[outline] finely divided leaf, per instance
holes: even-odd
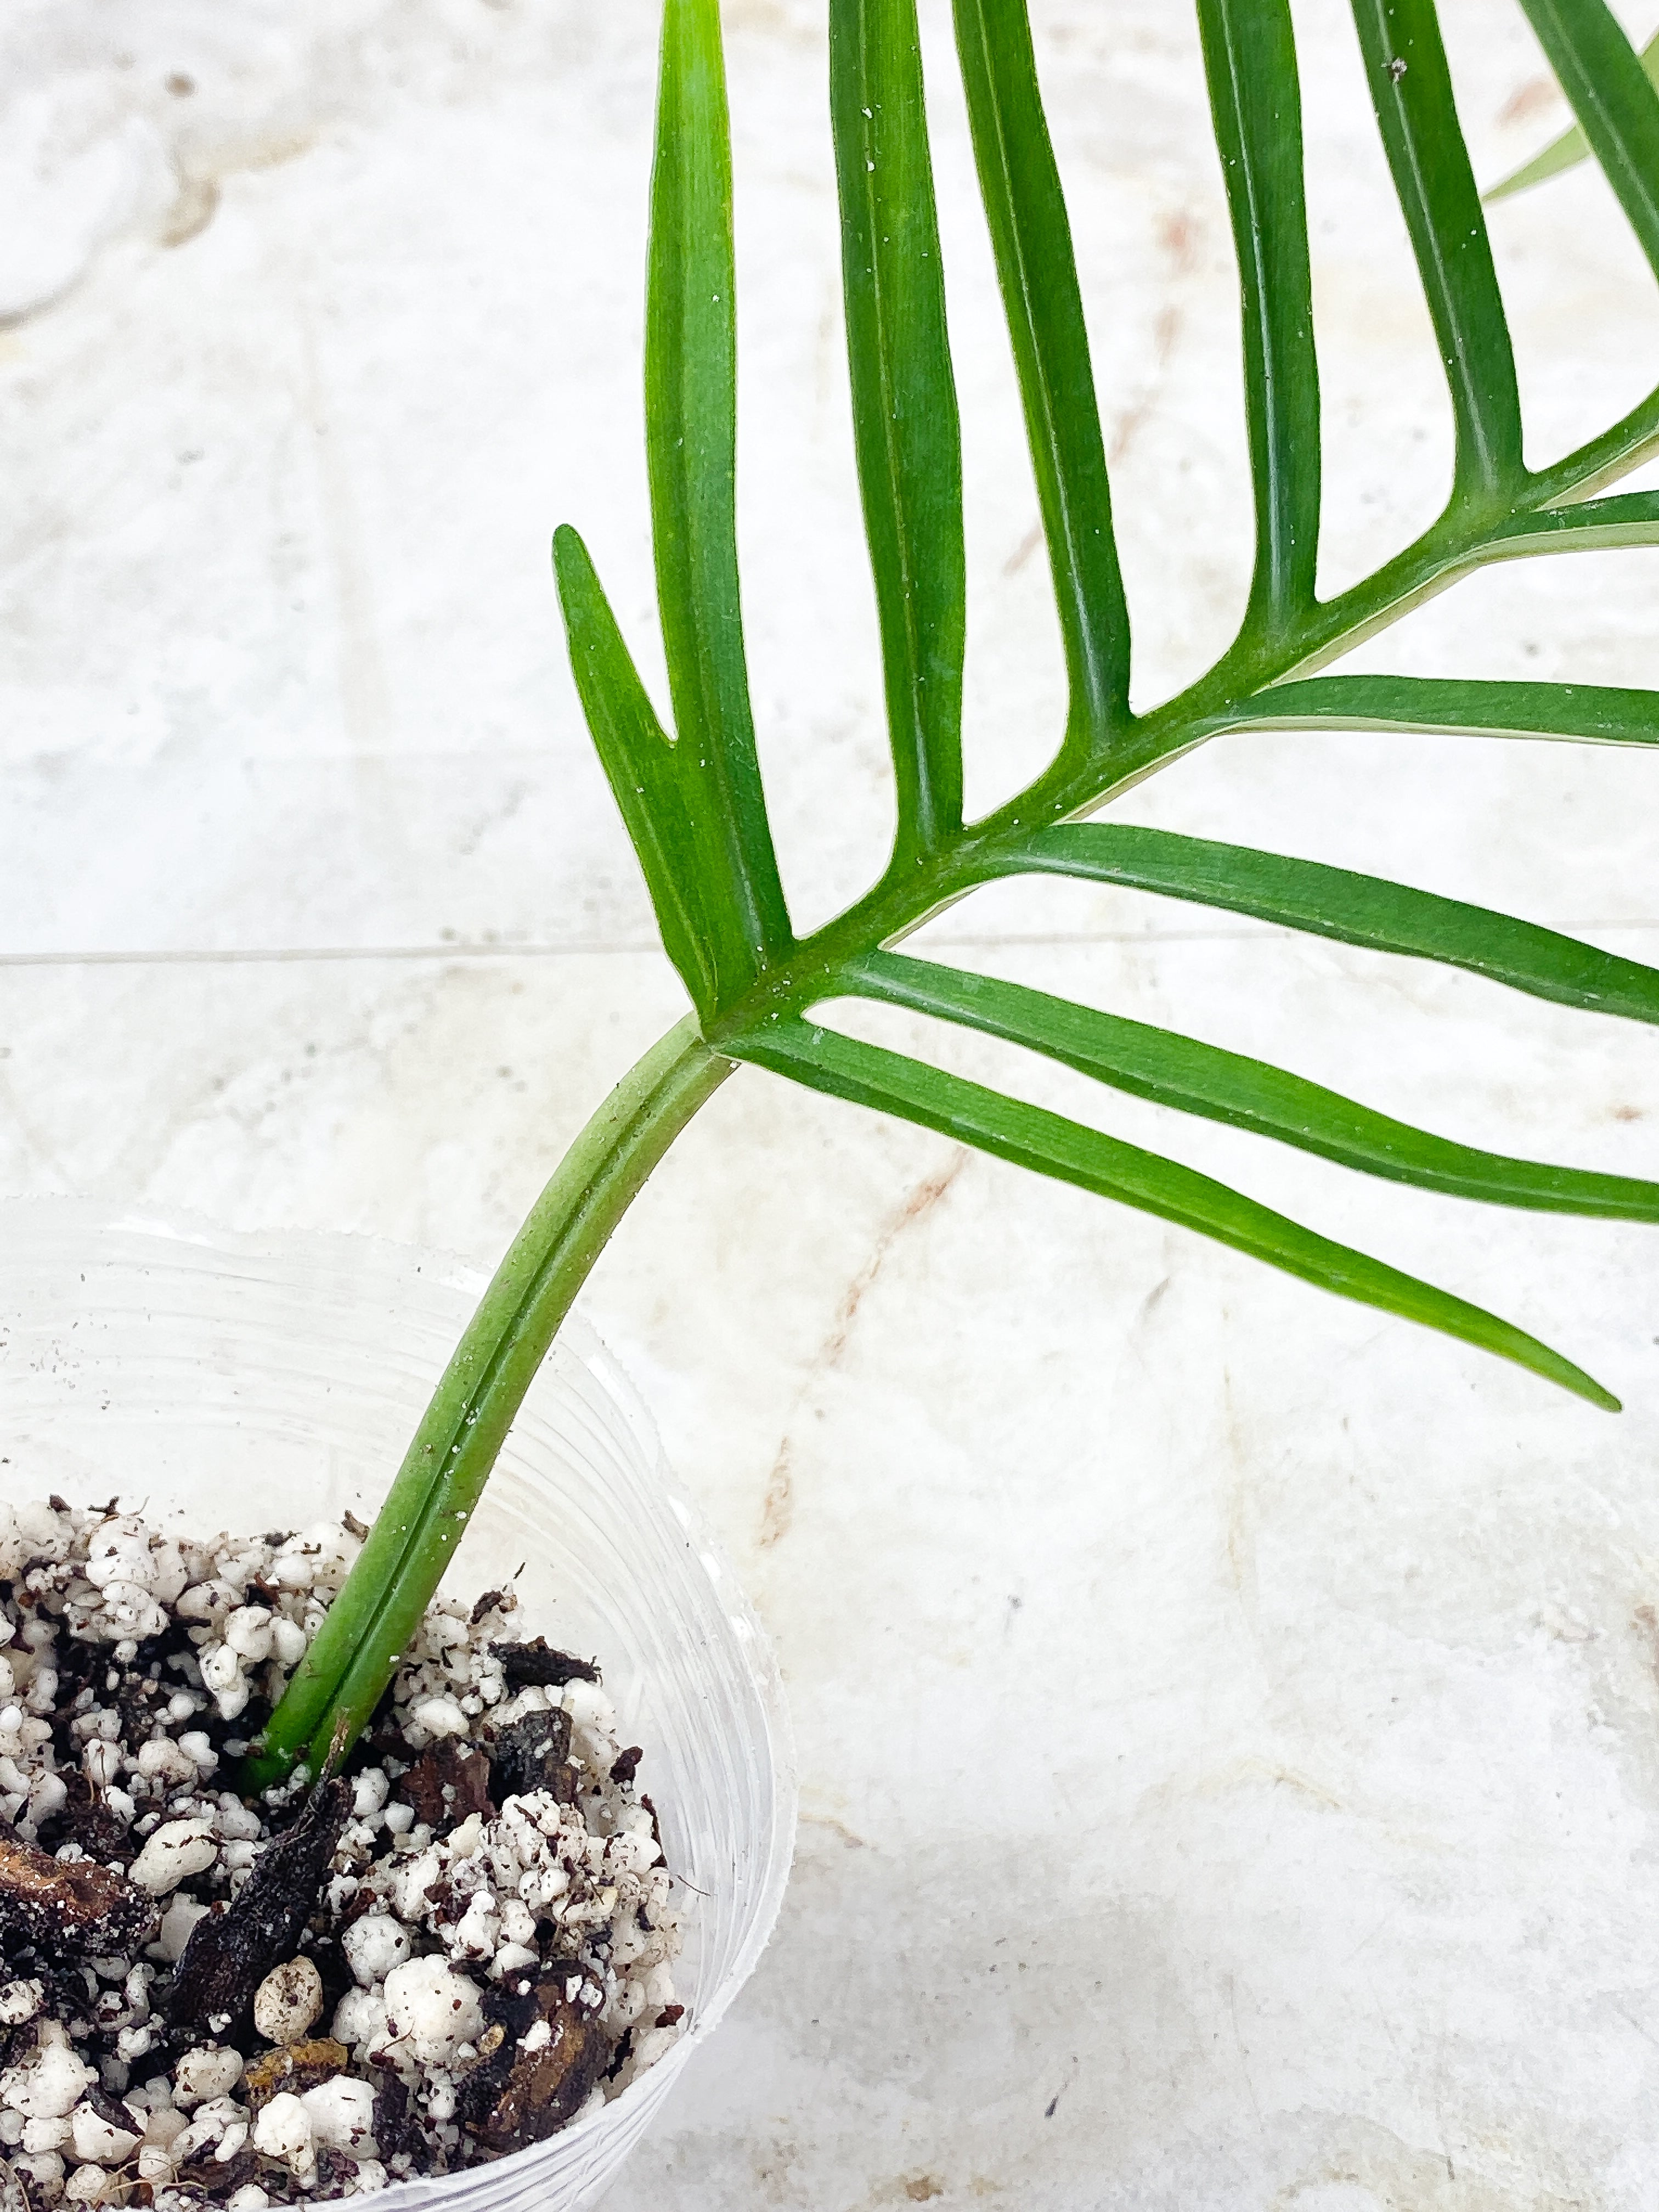
[[[1512,350],[1480,203],[1459,121],[1433,0],[1352,0],[1369,87],[1395,189],[1409,231],[1450,393],[1456,428],[1455,496],[1500,492],[1524,476],[1521,409]]]
[[[1522,0],[1522,5],[1560,84],[1652,267],[1659,274],[1659,94],[1605,0]]]
[[[1057,827],[1032,836],[1019,858],[1019,866],[1171,896],[1383,952],[1424,958],[1456,967],[1539,998],[1583,1010],[1659,1024],[1659,971],[1532,923],[1406,885],[1298,859],[1147,828],[1092,823]]]
[[[1579,1368],[1529,1335],[1483,1310],[1315,1233],[1204,1175],[1085,1127],[887,1050],[809,1024],[787,1020],[722,1048],[814,1089],[908,1119],[1003,1158],[1204,1234],[1332,1292],[1435,1328],[1513,1361],[1606,1410],[1618,1410],[1618,1401]]]
[[[1646,744],[1659,742],[1659,691],[1603,686],[1358,676],[1320,678],[1273,685],[1208,720],[1210,734],[1251,726],[1281,730],[1340,728],[1548,738],[1602,744]]]
[[[646,391],[653,550],[677,737],[664,736],[580,539],[561,532],[554,552],[577,685],[674,959],[696,1005],[591,1120],[509,1253],[431,1405],[360,1562],[270,1724],[259,1783],[276,1779],[304,1746],[337,1757],[370,1716],[434,1587],[558,1321],[643,1176],[736,1058],[750,1060],[1209,1236],[1321,1287],[1490,1350],[1607,1409],[1618,1402],[1580,1369],[1504,1321],[1310,1231],[1197,1172],[1038,1108],[801,1020],[791,1009],[852,968],[854,988],[1015,1040],[1116,1085],[1386,1176],[1507,1203],[1654,1218],[1654,1186],[1480,1154],[1387,1119],[1279,1069],[1035,994],[878,952],[940,903],[995,874],[1046,869],[1152,889],[1353,942],[1445,961],[1564,1003],[1659,1020],[1659,975],[1528,925],[1346,872],[1144,830],[1062,826],[1011,842],[1020,821],[1065,822],[1127,780],[1106,739],[1127,727],[1127,635],[1084,320],[1062,198],[1042,117],[1023,0],[952,0],[981,182],[1014,347],[1072,681],[1061,761],[972,835],[963,832],[960,732],[964,615],[961,458],[913,0],[830,0],[832,106],[858,458],[901,806],[892,865],[871,895],[799,946],[791,931],[761,787],[743,643],[735,527],[736,355],[731,157],[718,0],[665,0],[647,307]],[[1340,650],[1438,580],[1484,559],[1574,544],[1646,543],[1656,520],[1649,495],[1512,520],[1519,497],[1449,519],[1328,607],[1316,602],[1321,436],[1291,0],[1197,0],[1240,274],[1257,560],[1241,637],[1217,668],[1164,710],[1130,757],[1141,775],[1224,728],[1363,726],[1650,743],[1659,732],[1659,694],[1583,687],[1276,677]],[[1393,167],[1417,246],[1459,409],[1459,485],[1504,487],[1521,468],[1507,338],[1429,0],[1353,0]],[[1659,100],[1601,0],[1522,0],[1651,261],[1659,268]],[[1524,485],[1529,505],[1584,497],[1659,444],[1659,392]]]
[[[1241,283],[1246,405],[1256,521],[1256,557],[1245,629],[1279,634],[1314,606],[1321,495],[1320,416],[1304,185],[1300,98],[1294,36],[1287,0],[1199,0],[1199,18],[1216,137],[1222,161]]]
[[[729,131],[717,0],[668,0],[665,10],[655,161],[653,172],[646,349],[647,454],[659,594],[678,740],[707,788],[706,814],[721,848],[713,866],[738,917],[738,957],[726,939],[714,946],[721,1002],[737,995],[793,943],[760,783],[744,651],[735,532],[735,314]]]
[[[1171,1032],[1089,1008],[1029,988],[894,954],[878,953],[846,965],[836,980],[859,994],[968,1026],[1029,1048],[1132,1095],[1287,1143],[1354,1170],[1447,1194],[1506,1206],[1610,1218],[1659,1221],[1659,1183],[1509,1158],[1449,1141],[1379,1113],[1279,1068]]]
[[[1106,457],[1063,190],[1043,114],[1025,0],[955,0],[956,31],[980,182],[1015,358],[1070,683],[1067,746],[1087,754],[1103,750],[1127,715],[1129,675],[1128,617],[1112,527]]]
[[[914,0],[830,0],[831,111],[841,210],[844,300],[859,474],[881,634],[887,714],[898,790],[895,868],[936,850],[962,825],[961,720],[966,605],[960,437],[951,358]]]

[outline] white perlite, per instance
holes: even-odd
[[[231,2095],[243,2076],[244,2066],[241,2052],[234,2049],[200,2047],[185,2052],[174,2069],[173,2102],[185,2110]]]
[[[384,2040],[374,2039],[378,2049],[404,2063],[421,2066],[447,2065],[455,2060],[464,2045],[475,2045],[484,2027],[476,1984],[453,1971],[441,1959],[430,1956],[410,1960],[392,1969],[385,1980],[383,1999]]]
[[[272,2045],[287,2045],[298,2042],[319,2018],[325,2002],[322,1981],[315,1963],[309,1957],[299,1956],[274,1969],[262,1982],[253,1998],[253,2021],[257,2033]]]
[[[212,1820],[199,1819],[170,1821],[157,1828],[149,1837],[129,1869],[129,1880],[157,1897],[172,1893],[185,1878],[203,1873],[215,1863],[219,1848]]]
[[[55,2021],[42,2030],[40,2045],[27,2063],[0,2071],[0,2110],[12,2110],[27,2121],[64,2118],[99,2078],[95,2071],[77,2057],[69,2045],[69,2037]],[[29,2144],[27,2148],[56,2148],[55,2144]]]
[[[670,1966],[681,1942],[671,1879],[606,1694],[572,1661],[566,1683],[531,1680],[546,1650],[526,1669],[511,1595],[431,1607],[392,1687],[392,1715],[353,1773],[338,1845],[295,1955],[265,1970],[246,1995],[253,2032],[215,2015],[182,2050],[165,2032],[171,1980],[203,1916],[232,1907],[272,1837],[298,1810],[293,1790],[250,1807],[230,1787],[250,1705],[274,1705],[349,1569],[361,1540],[346,1529],[202,1542],[159,1534],[137,1516],[50,1505],[0,1510],[0,1821],[67,1863],[84,1856],[76,1821],[116,1822],[128,1835],[125,1880],[154,1906],[149,1931],[132,1954],[72,1968],[21,1948],[13,1978],[0,1983],[0,2151],[41,2207],[126,2203],[142,2183],[155,2212],[241,2211],[380,2191],[401,2179],[465,2167],[509,2147],[481,2121],[474,2073],[501,2051],[531,2061],[554,2044],[545,2017],[505,2042],[490,2007],[509,2001],[560,2006],[596,2040],[560,2121],[623,2088],[683,2032]],[[387,2141],[376,2136],[376,2095],[397,2087]]]

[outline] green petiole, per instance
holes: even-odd
[[[301,1760],[316,1775],[337,1760],[373,1714],[465,1529],[522,1401],[572,1302],[621,1218],[673,1139],[731,1072],[732,1063],[705,1046],[689,1015],[643,1056],[587,1123],[560,1164],[492,1279],[435,1392],[361,1554],[246,1768],[244,1786],[254,1790],[283,1779]]]

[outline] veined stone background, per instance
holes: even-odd
[[[1659,2197],[1659,1243],[1653,1232],[1440,1202],[1109,1095],[1009,1052],[894,1022],[885,1032],[1171,1153],[1514,1317],[1577,1358],[1628,1402],[1610,1419],[1492,1360],[1312,1291],[1189,1236],[745,1070],[684,1138],[596,1271],[582,1305],[640,1382],[777,1639],[801,1743],[805,1811],[794,1886],[764,1966],[610,2200],[619,2212],[864,2212],[913,2203],[1069,2212],[1650,2212]],[[192,1209],[234,1225],[365,1230],[493,1261],[581,1119],[683,1004],[575,708],[548,578],[552,526],[580,525],[655,682],[638,368],[656,15],[636,0],[16,0],[0,25],[0,402],[5,866],[0,878],[0,1189]],[[763,759],[797,916],[823,918],[878,866],[892,817],[842,362],[822,4],[731,0],[742,345],[741,520]],[[1235,286],[1190,9],[1152,0],[1035,0],[1038,47],[1079,242],[1146,702],[1195,673],[1237,620],[1249,556]],[[1659,1166],[1653,1033],[1547,1007],[1463,977],[1114,890],[1026,883],[977,896],[927,933],[939,954],[1261,1054],[1450,1135],[1615,1170]],[[1540,744],[1326,735],[1226,739],[1134,794],[1123,816],[1399,875],[1659,959],[1659,760]],[[1299,4],[1328,447],[1323,579],[1340,585],[1406,540],[1444,495],[1450,441],[1437,363],[1339,0]],[[988,805],[1046,757],[1061,712],[1056,634],[941,0],[924,3],[968,474],[969,795]],[[1537,460],[1601,427],[1659,377],[1659,296],[1604,185],[1587,168],[1493,214]],[[1658,555],[1628,551],[1517,564],[1443,596],[1351,666],[1659,684]],[[1509,0],[1449,0],[1444,11],[1478,173],[1494,179],[1555,133],[1565,112]]]

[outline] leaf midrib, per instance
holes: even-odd
[[[1036,294],[1030,275],[1030,263],[1022,226],[1018,218],[1008,138],[996,75],[989,64],[988,39],[983,14],[976,10],[975,20],[986,81],[991,90],[989,110],[994,125],[999,166],[1006,187],[1009,211],[1008,232],[1018,272],[1020,297],[1025,307],[1028,327],[1036,324]],[[1084,566],[1083,550],[1066,471],[1054,471],[1054,501],[1060,520],[1068,570],[1076,578]],[[1051,453],[1058,451],[1062,442],[1052,381],[1042,347],[1031,347],[1045,441]],[[1100,665],[1094,637],[1087,625],[1079,625],[1078,646],[1087,664],[1086,702],[1091,724],[1102,720],[1093,703],[1109,695],[1110,672]]]
[[[794,951],[707,1025],[703,1034],[715,1048],[763,1034],[785,1013],[798,1013],[820,995],[844,962],[902,941],[943,910],[1004,872],[1030,830],[1085,817],[1209,738],[1205,725],[1221,711],[1291,678],[1314,672],[1479,566],[1498,544],[1503,526],[1592,490],[1636,465],[1659,441],[1659,388],[1608,431],[1525,482],[1529,501],[1512,496],[1498,516],[1451,503],[1419,538],[1382,567],[1331,600],[1315,603],[1302,632],[1265,641],[1243,634],[1212,670],[1182,693],[1143,715],[1127,717],[1107,782],[1097,781],[1097,762],[1081,768],[1062,757],[1012,799],[920,860],[893,866],[863,898],[798,942]],[[1624,452],[1606,450],[1623,433]]]
[[[1280,385],[1264,243],[1265,224],[1254,164],[1241,155],[1235,157],[1247,200],[1255,280],[1246,290],[1254,295],[1262,380],[1262,437],[1267,448],[1264,468],[1259,473],[1258,526],[1263,537],[1259,589],[1264,589],[1267,605],[1280,620],[1286,615],[1286,586],[1294,572],[1295,526],[1293,515],[1288,512],[1292,476],[1279,446],[1283,416],[1277,400]],[[1217,12],[1230,63],[1227,82],[1234,133],[1242,147],[1248,142],[1248,120],[1240,88],[1242,71],[1232,8],[1224,4]]]
[[[902,613],[908,659],[904,705],[914,739],[912,754],[917,774],[917,843],[926,850],[937,849],[939,842],[937,797],[933,788],[931,743],[921,689],[926,681],[922,663],[922,640],[910,542],[904,515],[903,480],[896,426],[896,391],[890,370],[895,349],[889,344],[890,320],[878,238],[878,215],[874,162],[866,155],[866,167],[859,181],[870,240],[870,280],[872,317],[876,325],[878,379],[881,398],[881,435],[902,594]],[[871,149],[875,155],[875,115],[879,107],[868,81],[867,45],[861,40],[859,52],[860,106],[866,109]]]

